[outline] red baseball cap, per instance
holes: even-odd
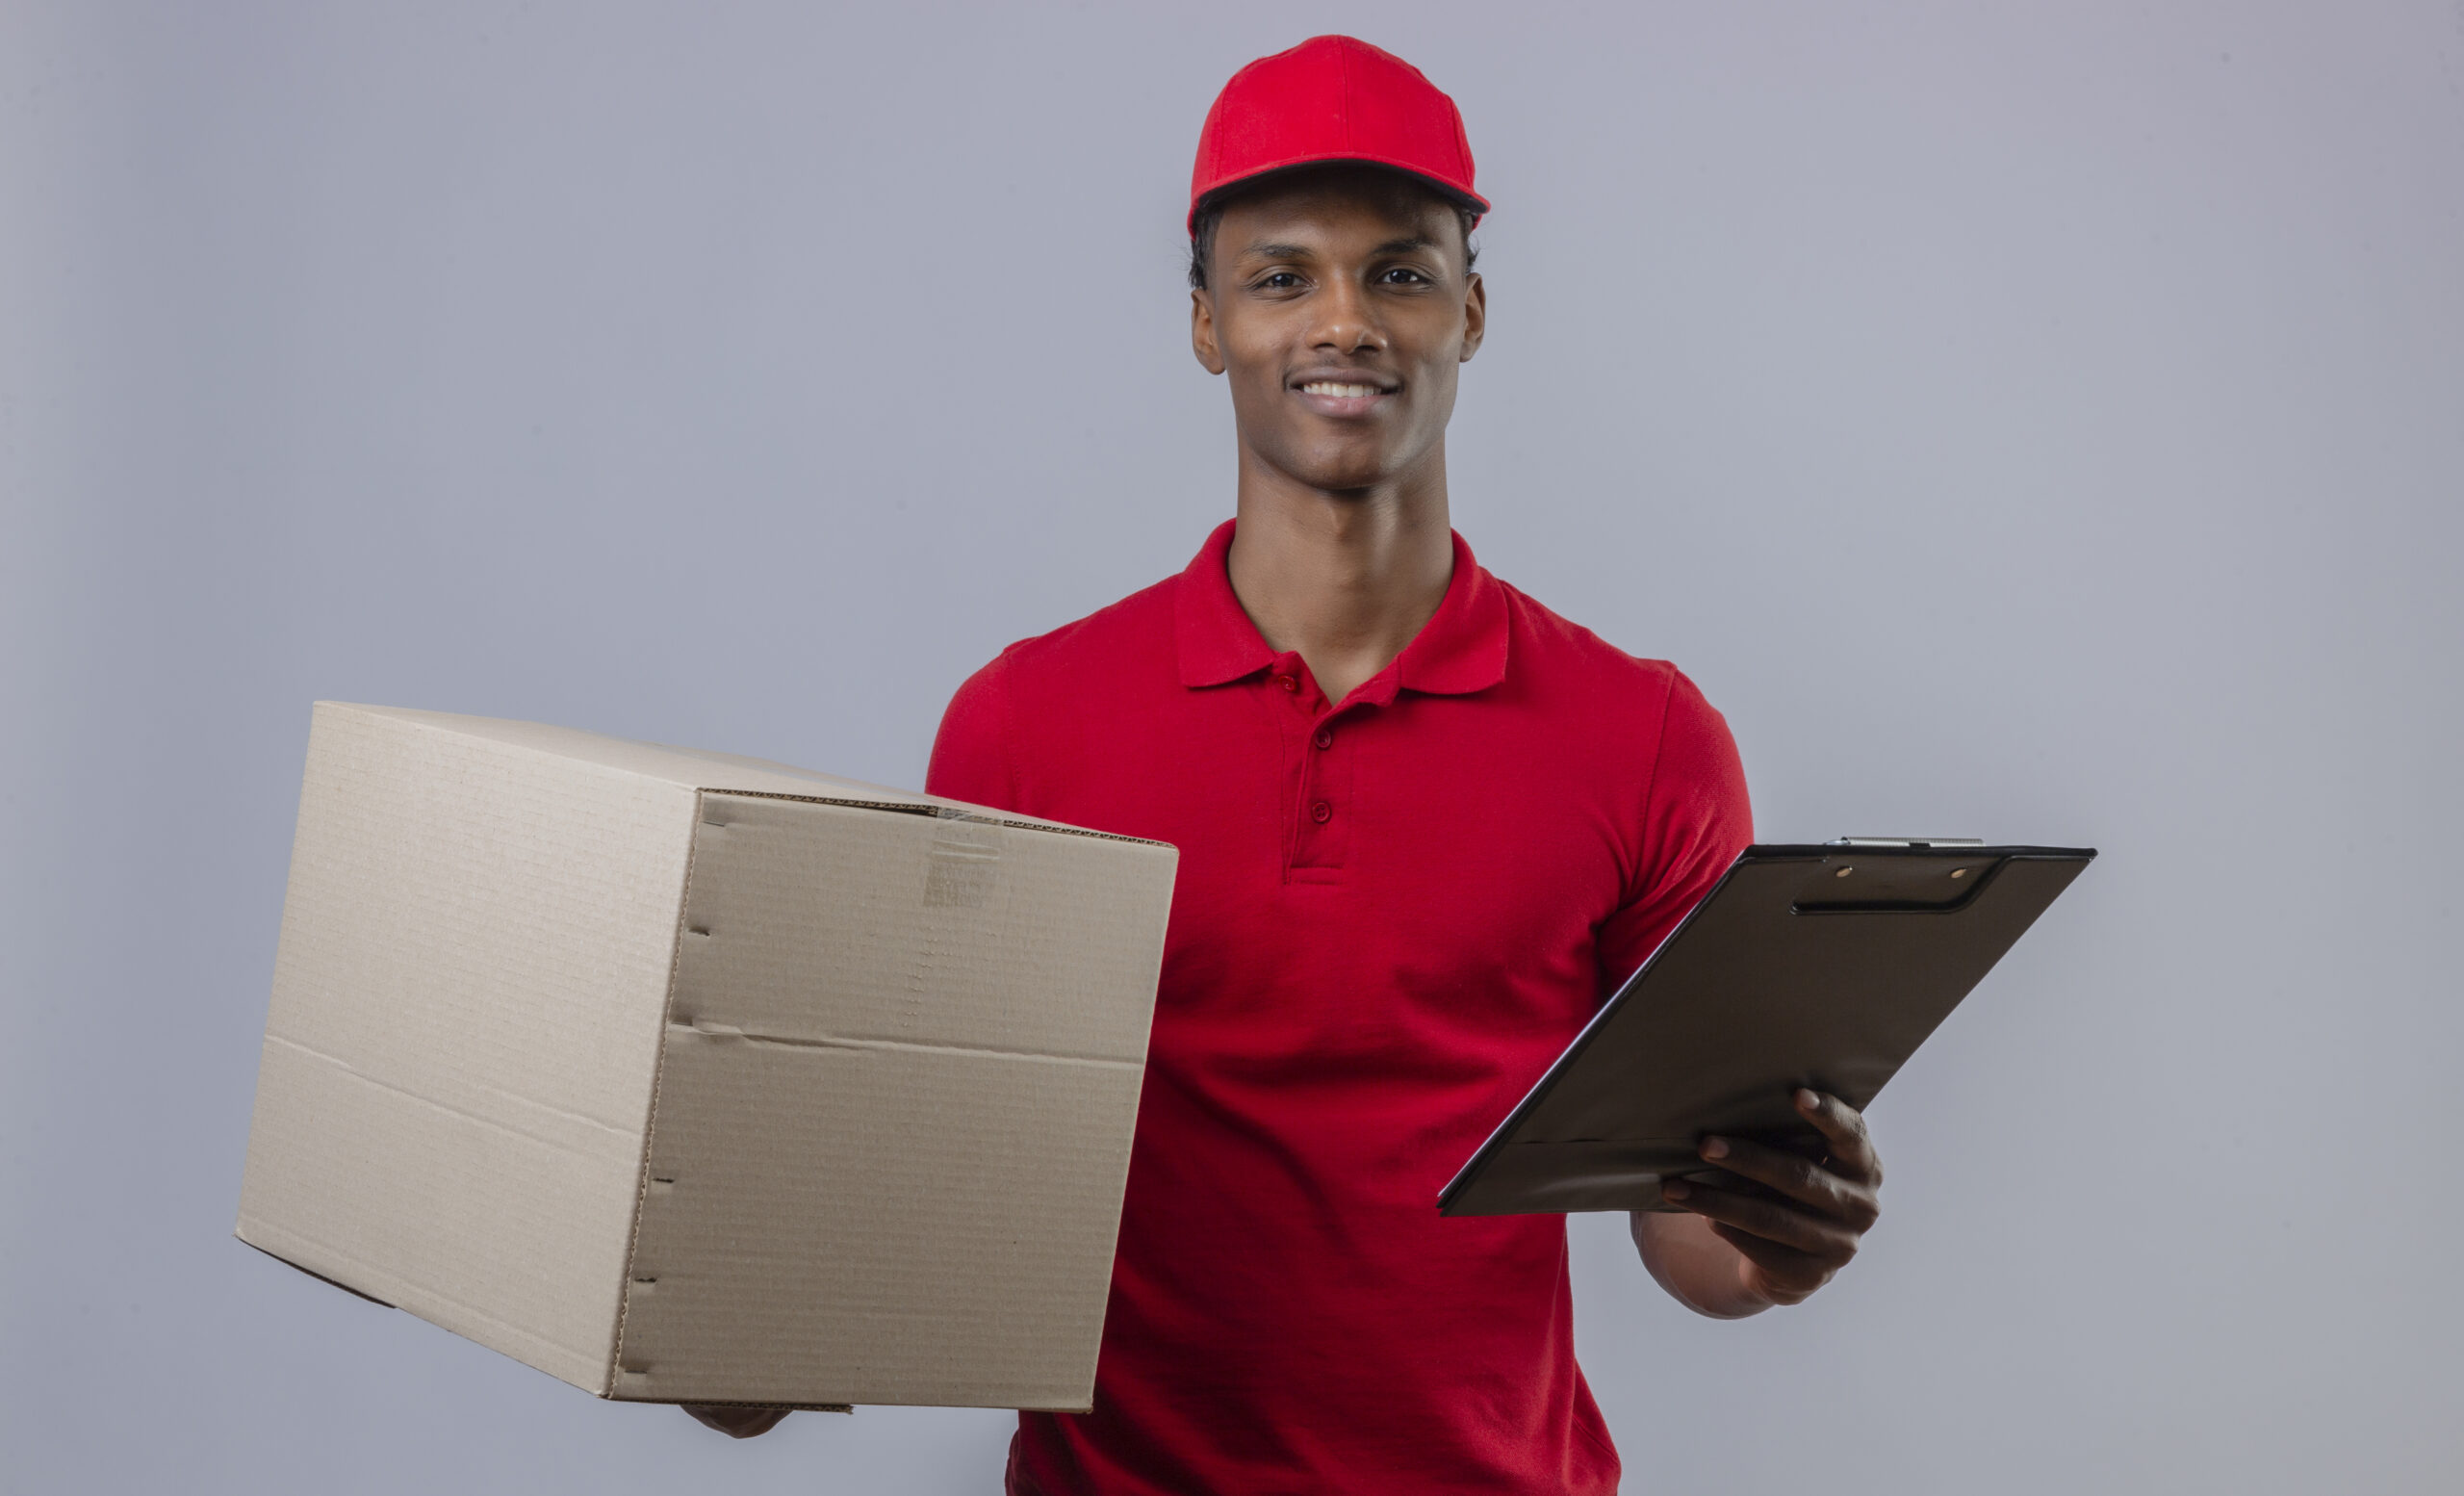
[[[1326,34],[1249,64],[1234,75],[1215,100],[1202,128],[1193,177],[1189,222],[1192,232],[1205,198],[1232,185],[1281,169],[1321,162],[1353,161],[1376,165],[1412,174],[1480,216],[1491,205],[1474,190],[1474,161],[1457,106],[1411,64],[1356,38]]]

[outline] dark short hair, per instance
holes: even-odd
[[[1188,274],[1192,289],[1207,288],[1207,268],[1222,215],[1229,206],[1271,183],[1279,184],[1294,173],[1314,168],[1298,168],[1245,182],[1213,194],[1200,203],[1193,225]],[[1478,251],[1471,243],[1472,230],[1479,215],[1477,211],[1415,178],[1399,172],[1380,172],[1393,178],[1398,184],[1418,190],[1453,211],[1464,238],[1466,273],[1475,267]],[[1315,169],[1341,169],[1351,166],[1347,163],[1328,163]]]

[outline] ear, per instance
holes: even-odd
[[[1192,289],[1192,347],[1196,359],[1209,374],[1219,375],[1223,374],[1226,366],[1220,349],[1210,291],[1205,289]]]
[[[1468,362],[1480,348],[1485,328],[1485,283],[1477,272],[1468,272],[1465,298],[1465,328],[1458,362]]]

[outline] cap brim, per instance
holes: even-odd
[[[1483,197],[1423,172],[1375,157],[1337,152],[1281,161],[1211,187],[1194,202],[1186,223],[1194,235],[1196,217],[1228,195],[1257,186],[1278,176],[1320,166],[1343,164],[1370,166],[1411,179],[1432,191],[1450,202],[1474,213],[1476,221],[1489,212],[1492,205]]]

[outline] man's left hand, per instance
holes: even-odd
[[[1795,1304],[1821,1287],[1857,1253],[1861,1237],[1878,1220],[1882,1169],[1861,1114],[1834,1096],[1801,1089],[1794,1096],[1795,1108],[1823,1135],[1829,1151],[1818,1161],[1743,1139],[1708,1135],[1700,1144],[1700,1157],[1737,1178],[1733,1183],[1672,1179],[1662,1185],[1662,1197],[1670,1203],[1707,1219],[1712,1231],[1739,1252],[1738,1286],[1747,1297],[1772,1304]]]

